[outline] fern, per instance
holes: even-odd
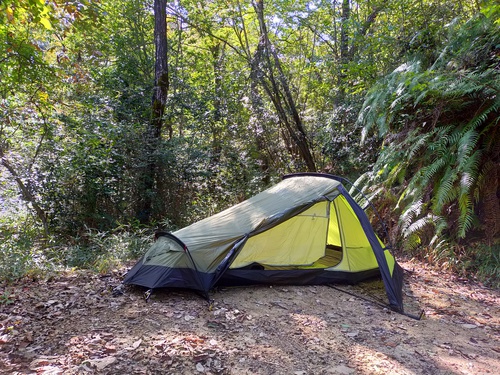
[[[462,163],[468,159],[470,155],[476,147],[479,139],[479,134],[475,130],[471,129],[461,134],[460,138],[458,139],[457,146],[458,151],[457,156],[458,163]]]
[[[435,186],[434,192],[435,196],[432,207],[435,213],[441,213],[445,205],[450,203],[457,198],[458,194],[458,189],[454,186],[458,176],[457,172],[451,168],[447,168],[447,169],[439,184]]]
[[[474,228],[478,228],[479,221],[475,214],[480,206],[486,214],[483,219],[486,237],[491,238],[498,230],[496,225],[487,227],[485,222],[493,222],[494,215],[484,205],[488,202],[498,208],[498,200],[494,193],[498,182],[489,177],[499,173],[500,143],[498,127],[500,120],[500,60],[497,53],[500,42],[500,29],[484,16],[469,20],[463,28],[455,29],[433,65],[427,70],[417,60],[402,65],[384,78],[368,94],[357,122],[364,126],[364,135],[375,128],[384,140],[384,146],[371,172],[360,183],[369,184],[375,199],[383,199],[384,194],[395,194],[397,201],[394,209],[399,218],[399,228],[405,247],[434,246],[437,252],[447,253]],[[446,238],[450,245],[443,243],[441,238]]]
[[[458,237],[463,239],[466,235],[467,231],[471,229],[475,220],[472,202],[468,194],[465,194],[460,197],[459,202],[460,215],[458,222]]]
[[[419,217],[423,209],[423,203],[420,199],[419,201],[413,202],[404,212],[401,216],[400,219],[400,225],[402,229],[403,233],[407,231],[410,226],[411,226],[415,219]]]
[[[433,163],[422,169],[422,175],[420,183],[421,185],[425,185],[429,184],[432,179],[444,168],[445,168],[448,163],[449,156],[443,155],[438,155],[438,156]]]
[[[408,153],[408,157],[409,159],[413,159],[427,144],[432,137],[434,137],[437,131],[434,129],[428,133],[416,138],[417,138],[416,142],[411,145],[410,146]],[[412,134],[415,134],[415,130],[414,133]]]

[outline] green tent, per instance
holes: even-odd
[[[340,282],[354,283],[380,274],[385,284],[390,307],[402,312],[402,270],[390,252],[375,234],[364,211],[349,194],[341,183],[342,179],[324,174],[303,173],[285,176],[281,182],[249,199],[219,213],[172,233],[163,233],[127,275],[123,283],[145,286],[150,289],[164,287],[190,288],[206,293],[216,285],[289,284],[324,284]]]

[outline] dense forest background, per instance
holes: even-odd
[[[2,0],[0,12],[0,277],[8,279],[53,272],[65,267],[90,267],[100,271],[142,253],[156,228],[172,230],[219,211],[270,186],[284,174],[303,171],[327,172],[348,178],[370,198],[380,215],[373,215],[374,224],[395,249],[499,286],[500,274],[500,7],[496,1],[436,0],[369,0],[357,3],[349,0],[217,0],[209,1],[187,0]]]

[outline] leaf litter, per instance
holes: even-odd
[[[14,285],[0,284],[0,293],[8,293],[10,304],[0,304],[0,373],[27,374],[302,374],[500,374],[500,292],[413,261],[400,262],[407,271],[404,293],[407,311],[417,314],[420,309],[424,310],[425,318],[419,321],[392,312],[368,301],[325,286],[267,286],[218,289],[212,293],[213,303],[209,304],[196,294],[188,291],[158,290],[146,302],[141,288],[128,287],[123,289],[124,294],[114,295],[112,288],[120,284],[124,269],[100,276],[84,271],[48,280],[23,280]],[[377,280],[339,288],[364,297],[382,299],[385,293],[381,282]]]

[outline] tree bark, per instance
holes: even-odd
[[[42,223],[44,230],[45,235],[48,235],[49,228],[48,227],[48,220],[47,216],[45,212],[40,206],[37,202],[31,188],[25,184],[21,178],[17,173],[14,168],[4,156],[2,150],[0,150],[0,156],[1,164],[7,169],[14,179],[21,193],[22,199],[31,204],[36,213],[38,218]]]
[[[315,172],[316,168],[315,162],[308,142],[307,135],[300,116],[295,102],[292,95],[288,81],[283,71],[278,55],[268,37],[268,32],[264,17],[264,7],[263,0],[251,1],[256,12],[259,23],[260,31],[260,38],[258,47],[252,63],[251,61],[252,68],[261,70],[255,76],[259,78],[261,84],[273,103],[281,122],[285,127],[296,147],[298,152],[308,171]]]
[[[163,117],[167,99],[169,84],[168,64],[167,57],[168,56],[167,47],[166,9],[167,0],[154,0],[154,7],[155,24],[154,31],[155,53],[155,82],[152,103],[152,118],[151,122],[152,128],[152,135],[155,140],[161,138],[161,133],[164,122]],[[172,136],[172,127],[169,128],[169,140]]]
[[[155,75],[151,111],[151,120],[146,130],[145,139],[145,166],[139,182],[140,189],[139,193],[140,195],[137,214],[136,215],[141,223],[148,223],[155,208],[153,208],[158,189],[158,164],[155,154],[160,144],[163,128],[165,123],[164,117],[169,85],[167,39],[166,16],[166,10],[167,0],[154,0],[154,15],[155,21],[154,32],[155,54]],[[168,132],[169,140],[173,134],[172,127],[169,125]]]
[[[342,5],[341,23],[340,38],[340,51],[341,63],[343,64],[347,62],[349,53],[349,38],[348,31],[349,29],[348,24],[350,17],[350,0],[343,0]]]

